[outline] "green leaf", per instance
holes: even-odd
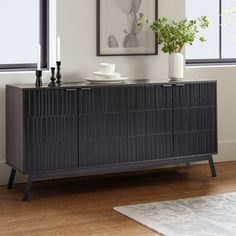
[[[193,19],[189,20],[186,19],[178,21],[178,22],[174,20],[170,20],[165,17],[160,18],[156,20],[151,24],[149,24],[147,20],[146,23],[158,36],[158,44],[162,45],[162,51],[165,53],[181,52],[182,48],[187,44],[188,44],[192,45],[195,40],[198,39],[202,42],[204,42],[207,40],[203,37],[199,37],[200,28],[201,29],[206,29],[209,25],[209,23],[206,16],[202,16],[197,19],[198,20]],[[142,20],[142,24],[144,25],[146,21]]]

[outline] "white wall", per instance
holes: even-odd
[[[158,56],[112,57],[96,57],[96,0],[70,0],[68,1],[58,0],[58,33],[62,38],[63,71],[68,80],[74,80],[91,75],[92,72],[97,69],[99,62],[106,62],[104,61],[114,62],[117,66],[117,68],[122,74],[131,78],[142,78],[147,77],[158,78],[166,78],[167,72],[167,57],[162,55]],[[180,0],[176,1],[172,0],[159,0],[159,11],[160,15],[164,15],[171,17],[179,18],[184,15],[184,11],[183,4],[184,0]]]
[[[96,57],[96,0],[57,0],[58,5],[57,10],[58,33],[61,37],[63,69],[63,81],[75,81],[87,76],[97,69],[99,62],[109,61],[116,64],[118,69],[122,74],[131,78],[154,78],[157,80],[167,80],[168,57],[160,52],[159,56],[123,57]],[[231,107],[230,101],[233,102],[236,97],[234,94],[234,71],[236,75],[236,69],[232,68],[226,69],[215,69],[187,69],[186,74],[189,77],[217,79],[219,83],[219,126],[220,142],[221,160],[225,160],[234,158],[234,154],[236,150],[234,143],[236,139],[236,129],[235,124],[236,114]],[[9,173],[9,168],[4,164],[5,160],[5,95],[4,88],[7,83],[30,83],[34,82],[34,74],[30,73],[15,74],[0,74],[0,163],[0,184],[6,183]],[[177,19],[184,17],[184,0],[159,0],[159,16],[165,16]],[[18,175],[18,181],[22,180],[21,175]],[[46,73],[45,77],[50,77]],[[223,155],[224,151],[228,155]],[[43,80],[48,82],[48,79]]]

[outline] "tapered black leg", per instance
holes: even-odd
[[[214,162],[212,156],[209,158],[209,163],[212,176],[212,177],[216,177],[217,176],[216,173]]]
[[[29,201],[29,198],[32,187],[32,183],[33,179],[32,176],[28,176],[27,182],[25,187],[25,191],[23,197],[23,201]]]
[[[191,168],[191,164],[188,162],[186,162],[185,165],[187,168]]]
[[[12,168],[11,173],[9,178],[8,187],[9,190],[12,189],[15,177],[16,173],[16,170]]]

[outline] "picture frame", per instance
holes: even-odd
[[[158,43],[156,34],[147,26],[138,26],[138,20],[143,16],[145,20],[147,19],[151,22],[158,18],[158,0],[97,0],[97,56],[131,56],[154,55],[158,55]]]

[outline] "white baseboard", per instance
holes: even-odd
[[[232,161],[236,161],[236,141],[232,141],[228,142],[227,141],[223,142],[220,142],[219,144],[219,148],[218,153],[220,153],[216,156],[215,161],[221,162]]]
[[[219,162],[236,161],[236,141],[231,141],[233,142],[223,142],[219,143],[219,153],[214,159],[215,162]],[[5,185],[8,183],[8,179],[10,174],[10,167],[5,164],[6,163],[0,162],[0,185]],[[26,179],[26,177],[19,173],[17,173],[15,181],[15,183],[25,183]]]

